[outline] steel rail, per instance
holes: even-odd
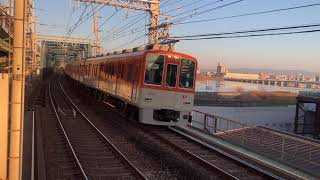
[[[214,151],[217,152],[223,156],[225,156],[242,164],[263,174],[264,174],[269,177],[275,179],[283,180],[285,178],[282,178],[274,174],[256,166],[246,161],[231,155],[206,143],[201,141],[201,140],[186,134],[186,133],[181,132],[175,128],[173,127],[168,126],[168,129],[181,135],[190,140]],[[222,169],[214,165],[200,157],[189,151],[184,149],[176,144],[151,131],[145,130],[146,131],[151,134],[180,150],[184,151],[190,155],[194,158],[196,158],[200,161],[213,168],[216,168],[227,175],[228,176],[229,174],[231,179],[237,179],[239,178],[235,177]],[[112,109],[114,113],[115,112],[119,114],[119,115],[123,117],[123,113],[122,115],[117,109]],[[129,123],[133,124],[130,120]],[[111,105],[106,104],[109,106]]]
[[[238,180],[240,179],[236,177],[222,169],[211,163],[193,153],[185,149],[184,149],[173,142],[152,131],[148,130],[144,130],[146,131],[150,134],[166,143],[179,151],[184,153],[185,154],[189,156],[195,160],[202,163],[207,167],[213,169],[219,173],[220,173],[227,179],[231,179]]]
[[[178,129],[174,127],[168,127],[168,129],[191,140],[192,141],[208,148],[216,152],[220,153],[220,154],[236,161],[263,174],[265,174],[265,175],[275,179],[284,179],[276,175],[250,163],[246,161],[234,156],[207,143],[200,140],[200,139],[188,134],[188,132],[185,133]]]
[[[146,129],[142,130],[145,131],[150,134],[156,137],[169,145],[173,147],[179,151],[184,153],[192,158],[197,161],[204,164],[207,167],[213,169],[218,172],[222,174],[226,179],[240,179],[233,175],[217,166],[200,157],[193,153],[185,149],[184,149],[173,142],[153,132]],[[210,147],[207,146],[207,145],[199,143],[196,139],[193,139],[183,134],[179,134],[191,141],[199,144],[205,147],[218,153],[222,156],[224,156],[241,164],[260,173],[273,179],[284,179],[253,165],[247,162],[236,157],[231,157],[232,155],[228,156],[226,152],[221,152],[223,151],[216,148]],[[79,109],[72,101],[68,96],[66,97],[70,99],[71,100],[69,100],[80,113],[81,114],[86,118],[85,116]],[[116,113],[123,117],[123,113],[122,115],[117,109],[114,109]],[[62,88],[63,93],[66,94],[66,93],[61,84],[59,78],[59,83],[61,88]],[[109,106],[111,105],[105,104]]]
[[[64,95],[68,100],[71,104],[80,114],[91,126],[91,127],[95,129],[98,133],[107,143],[108,144],[114,149],[127,164],[129,168],[130,168],[135,172],[136,176],[140,178],[141,179],[147,180],[148,178],[143,175],[141,171],[140,171],[131,163],[127,157],[125,157],[123,153],[119,150],[118,149],[103,133],[91,122],[88,118],[80,109],[71,99],[67,94],[61,83],[61,76],[59,76],[59,86],[62,91]]]
[[[53,101],[51,90],[51,81],[49,84],[49,91],[48,89],[49,93],[50,101],[56,117],[58,121],[59,126],[61,129],[63,133],[65,138],[67,141],[69,148],[70,148],[73,155],[81,172],[82,175],[85,180],[88,180],[87,175],[84,170],[79,160],[78,156],[77,156],[73,147],[65,130],[62,124],[59,116]]]

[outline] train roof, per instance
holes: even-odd
[[[158,53],[160,53],[168,55],[178,56],[194,60],[196,61],[196,58],[192,56],[185,54],[177,52],[173,52],[172,49],[164,48],[162,47],[164,46],[154,48],[156,47],[149,48],[151,47],[147,46],[143,48],[138,48],[128,49],[120,51],[116,51],[112,53],[109,53],[101,55],[94,57],[89,57],[89,58],[76,61],[74,61],[74,63],[86,61],[96,61],[109,59],[118,58],[128,57],[137,56],[141,56],[147,53],[153,52]]]

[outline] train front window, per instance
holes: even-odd
[[[188,59],[181,58],[180,75],[180,81],[179,86],[182,88],[192,89],[194,84],[194,80],[195,66],[195,62]]]
[[[145,82],[146,84],[161,85],[162,83],[162,79],[164,60],[164,55],[158,54],[151,54],[151,53],[147,55],[146,64]]]
[[[177,72],[178,66],[174,64],[168,64],[167,66],[166,81],[166,86],[173,87],[177,86],[176,85]]]

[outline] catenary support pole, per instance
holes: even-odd
[[[24,48],[25,50],[25,27],[24,23],[25,13],[25,0],[14,0],[14,29],[13,38],[14,36],[13,45],[13,59],[12,78],[11,101],[10,123],[9,132],[9,138],[10,142],[9,147],[9,155],[8,159],[9,165],[9,180],[16,180],[21,179],[22,159],[22,148],[23,140],[22,136],[24,109],[24,93],[25,61]]]

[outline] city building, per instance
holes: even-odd
[[[259,73],[259,79],[265,80],[270,79],[270,74],[266,73]]]
[[[224,77],[226,73],[226,68],[220,61],[217,66],[216,77]]]

